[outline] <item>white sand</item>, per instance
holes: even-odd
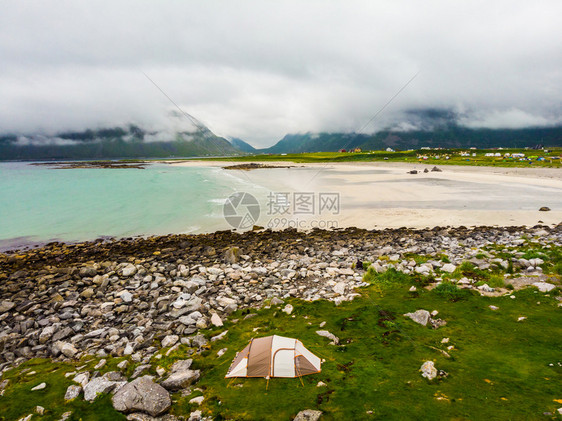
[[[259,197],[262,208],[262,215],[258,222],[262,225],[280,229],[292,226],[307,230],[314,226],[327,227],[332,226],[345,227],[354,226],[363,228],[412,227],[495,225],[502,226],[516,225],[557,224],[562,221],[562,170],[545,168],[510,168],[451,166],[440,166],[441,172],[422,173],[425,168],[431,169],[433,165],[375,162],[308,164],[293,164],[286,162],[263,162],[268,165],[295,165],[289,169],[261,169],[249,171],[227,170],[238,177],[264,187],[272,192],[309,192],[315,194],[316,208],[313,215],[299,215],[292,211],[284,215],[266,214],[270,199]],[[318,194],[324,192],[339,192],[341,209],[339,213],[325,212],[320,215],[318,211]],[[210,161],[187,161],[171,165],[194,166],[229,166],[230,162]],[[551,207],[551,212],[541,212],[537,210],[543,206]],[[413,175],[406,172],[416,168],[420,173]]]

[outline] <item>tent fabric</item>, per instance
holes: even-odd
[[[305,348],[301,341],[296,339],[274,335],[266,337],[252,339],[248,345],[236,355],[225,377],[227,378],[236,377],[283,377],[288,378],[299,377],[304,375],[317,373],[321,371],[321,360],[316,356]]]

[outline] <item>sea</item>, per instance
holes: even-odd
[[[158,163],[150,164],[144,169],[54,169],[50,166],[36,165],[26,162],[0,162],[0,250],[4,250],[56,241],[74,242],[112,237],[119,238],[137,236],[208,232],[224,229],[232,229],[223,216],[224,203],[230,195],[239,191],[260,190],[259,186],[218,167],[184,167]]]

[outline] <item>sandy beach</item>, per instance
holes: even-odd
[[[512,168],[449,166],[440,166],[441,172],[432,171],[432,164],[414,163],[314,163],[263,162],[268,165],[295,165],[291,168],[271,168],[248,171],[238,170],[228,170],[232,175],[263,188],[251,194],[261,195],[264,189],[276,193],[289,193],[289,198],[296,199],[294,194],[313,193],[316,209],[310,214],[294,212],[295,203],[291,203],[292,209],[283,214],[271,212],[271,198],[257,197],[263,209],[258,223],[274,229],[283,229],[291,226],[302,229],[356,226],[360,228],[377,229],[402,227],[421,228],[437,226],[468,226],[491,225],[502,226],[548,224],[559,224],[562,220],[562,173],[559,169],[541,168]],[[339,212],[320,212],[320,193],[337,193],[339,197]],[[226,161],[187,161],[171,164],[185,166],[225,167],[232,164]],[[545,212],[538,209],[546,206],[552,210]],[[410,170],[417,170],[418,174],[410,174]]]

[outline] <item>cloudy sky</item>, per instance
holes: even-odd
[[[418,74],[364,131],[370,133],[393,124],[406,128],[416,124],[407,118],[413,110],[432,108],[452,110],[463,125],[478,127],[515,127],[562,124],[562,4],[561,0],[425,1],[301,1],[118,1],[0,1],[0,133],[42,133],[135,123],[150,129],[171,125],[168,115],[175,106],[145,77],[145,73],[174,101],[220,136],[240,137],[256,146],[269,146],[288,133],[314,131],[358,131],[415,75]]]

